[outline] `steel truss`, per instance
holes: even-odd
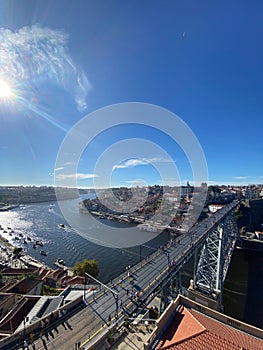
[[[221,220],[218,224],[212,228],[207,237],[201,251],[197,267],[194,273],[194,288],[218,301],[219,305],[219,308],[222,307],[222,296],[224,283],[228,269],[238,236],[238,230],[236,222],[232,212],[231,212]]]

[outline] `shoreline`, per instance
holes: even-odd
[[[13,259],[13,255],[14,249],[19,248],[15,245],[9,240],[3,236],[3,231],[1,230],[0,233],[0,243],[1,255],[1,259],[7,261],[7,264],[11,264],[11,266],[7,266],[2,264],[0,264],[3,267],[9,267],[13,268],[12,266],[12,262],[16,259],[20,261],[24,266],[25,264],[24,268],[30,268],[34,267],[39,268],[43,267],[45,268],[49,268],[48,266],[41,262],[24,251],[22,250],[20,254],[14,259]],[[0,228],[3,229],[2,227]]]
[[[177,227],[173,227],[169,225],[162,225],[162,224],[158,222],[154,222],[150,220],[145,220],[145,218],[143,217],[137,216],[133,216],[122,214],[119,215],[100,211],[90,211],[81,207],[79,211],[83,214],[87,214],[88,213],[98,218],[99,219],[105,219],[117,222],[132,224],[134,224],[139,230],[143,231],[152,232],[154,233],[159,232],[166,231],[172,234],[181,234],[186,232],[186,229]]]
[[[14,257],[13,253],[15,248],[20,248],[14,244],[9,240],[4,237],[2,233],[4,231],[0,230],[0,259],[4,260],[4,255],[5,257],[5,261],[8,261],[8,264],[11,264],[11,266],[7,266],[0,263],[0,266],[3,267],[17,268],[17,266],[13,267],[12,265],[13,260],[18,260],[24,265],[19,267],[22,268],[45,268],[50,270],[54,270],[55,269],[40,261],[36,258],[32,256],[28,253],[23,250],[21,252],[18,256],[13,259]],[[66,270],[68,271],[68,275],[72,275],[73,277],[73,268],[67,266],[63,264],[58,263],[58,261],[55,261],[53,265],[60,269]],[[0,229],[3,229],[2,225]]]
[[[16,208],[20,206],[20,204],[15,204],[11,205],[5,205],[1,207],[0,208],[0,212],[3,212],[11,210]]]

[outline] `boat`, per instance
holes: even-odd
[[[33,244],[32,248],[33,246],[33,249],[36,249],[36,244]]]
[[[36,245],[43,246],[43,245],[42,241],[37,240],[35,243]]]
[[[65,228],[65,224],[61,223],[62,224],[58,224],[58,227],[64,229]]]
[[[62,258],[58,258],[56,261],[58,264],[63,265],[64,265],[64,260]]]
[[[47,256],[47,252],[43,250],[40,250],[40,254],[46,256]]]

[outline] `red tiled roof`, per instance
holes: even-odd
[[[215,320],[197,311],[192,309],[190,311],[196,319],[198,319],[207,329],[211,333],[217,334],[221,337],[239,345],[239,349],[248,349],[263,350],[263,341],[258,339],[257,338],[245,333],[225,324]]]
[[[41,268],[39,272],[39,278],[43,279],[51,272],[49,271],[53,271],[52,270],[45,268]]]
[[[249,335],[234,328],[209,317],[195,310],[184,307],[182,307],[180,312],[177,313],[173,322],[163,338],[157,346],[158,349],[162,350],[166,349],[173,350],[198,350],[202,349],[213,350],[263,350],[263,341],[255,337]]]
[[[52,270],[52,273],[48,276],[56,280],[61,276],[66,273],[63,269],[55,269],[57,270]]]
[[[164,343],[161,349],[165,349],[170,347],[171,345],[180,343],[181,342],[203,333],[207,329],[199,322],[198,322],[186,308],[183,308],[182,312],[180,312],[166,334]]]
[[[84,284],[85,282],[85,278],[81,276],[73,276],[75,277],[71,277],[70,280],[67,281],[68,286],[70,284]]]

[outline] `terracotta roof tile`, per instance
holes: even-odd
[[[256,349],[263,350],[263,341],[262,341],[255,337],[245,333],[225,324],[215,320],[193,309],[189,311],[193,314],[194,318],[195,317],[205,326],[210,333],[218,334],[218,336],[230,341],[239,345],[239,350],[240,348],[249,349]]]
[[[179,343],[200,334],[207,329],[184,307],[182,311],[176,318],[172,325],[169,329],[165,337],[166,338],[162,348],[163,349],[169,348],[171,345]]]
[[[47,276],[47,274],[49,274],[51,270],[46,268],[42,268],[39,272],[39,278],[43,279],[43,278]]]
[[[176,315],[174,321],[160,342],[158,343],[157,348],[161,350],[167,349],[172,350],[219,350],[263,350],[263,341],[216,320],[209,317],[193,309],[182,307],[180,311]]]

